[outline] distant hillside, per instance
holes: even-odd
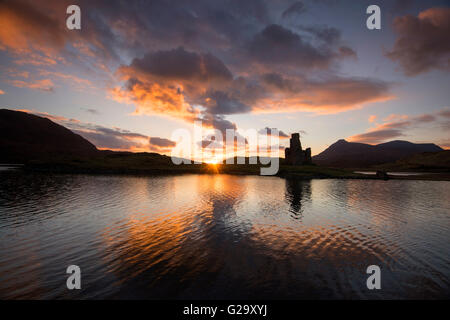
[[[73,157],[83,157],[97,155],[99,152],[95,146],[85,139],[66,128],[53,122],[49,119],[23,112],[0,109],[0,162],[5,163],[18,163],[27,162],[31,160],[38,160],[49,159],[68,156]]]
[[[431,143],[425,144],[415,144],[410,142],[397,140],[376,145],[372,145],[360,143],[347,142],[346,140],[340,139],[321,153],[313,157],[313,161],[317,164],[333,167],[350,168],[363,168],[386,163],[391,163],[411,156],[415,154],[426,152],[438,152],[444,150],[436,145]]]
[[[433,152],[428,152],[415,154],[407,158],[402,159],[397,161],[393,163],[383,164],[376,167],[378,168],[388,170],[394,170],[427,171],[437,171],[441,172],[443,171],[447,172],[450,171],[450,150],[443,150],[445,151]]]

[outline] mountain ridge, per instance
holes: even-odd
[[[93,144],[84,138],[63,126],[57,124],[49,119],[28,113],[6,109],[0,109],[0,161],[5,162],[25,162],[33,160],[68,156],[73,157],[78,157],[95,156],[100,152]]]
[[[411,156],[415,154],[426,152],[437,152],[444,150],[435,144],[431,143],[422,143],[418,144],[403,140],[395,140],[375,145],[353,142],[349,142],[344,139],[339,139],[318,155],[313,156],[313,160],[316,164],[334,167],[349,168],[360,168],[394,162]]]

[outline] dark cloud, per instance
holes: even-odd
[[[153,145],[160,147],[175,147],[177,143],[168,139],[157,137],[151,137],[149,138],[149,142],[152,146]]]
[[[285,78],[280,74],[276,73],[267,73],[262,75],[261,79],[263,83],[278,90],[284,91],[287,92],[297,92],[301,90],[301,89],[296,82],[289,79]]]
[[[272,24],[265,28],[252,39],[248,46],[249,53],[255,59],[264,64],[274,64],[307,69],[316,68],[326,68],[334,57],[333,53],[327,48],[316,48],[309,43],[303,40],[301,36],[280,25]]]
[[[375,144],[382,142],[386,140],[396,138],[404,135],[402,131],[401,130],[393,129],[381,129],[383,130],[378,130],[361,134],[356,135],[349,138],[349,141],[356,142]]]
[[[129,67],[148,75],[158,77],[164,79],[200,82],[205,82],[217,80],[223,80],[227,81],[232,79],[232,74],[224,64],[219,59],[208,53],[204,54],[200,54],[186,51],[183,47],[171,50],[154,52],[146,54],[142,59],[134,59]]]
[[[72,131],[80,135],[95,145],[98,149],[107,149],[127,151],[128,150],[133,150],[136,148],[143,148],[146,146],[141,142],[135,140],[136,136],[133,134],[127,134],[122,132],[107,128],[96,128],[96,130],[92,130],[72,129]]]
[[[291,17],[289,16],[295,15],[299,15],[305,12],[306,12],[306,8],[303,2],[299,1],[297,1],[291,5],[285,10],[283,11],[282,16],[284,18]]]
[[[224,115],[242,113],[246,113],[251,111],[251,107],[243,103],[236,98],[232,97],[232,93],[230,92],[219,91],[217,90],[207,94],[209,100],[204,104],[208,107],[208,112],[214,114],[220,114]]]
[[[212,139],[207,139],[200,141],[196,144],[203,149],[210,149],[214,150],[215,149],[219,149],[224,147],[222,143],[214,140]]]
[[[266,127],[264,128],[259,130],[258,133],[265,135],[269,135],[268,136],[272,135],[272,129],[268,127]],[[289,136],[281,130],[278,130],[278,134],[280,138],[288,138]]]
[[[433,69],[450,71],[450,8],[432,8],[421,12],[417,17],[409,15],[398,17],[394,20],[394,28],[397,34],[397,39],[392,50],[385,54],[394,61],[399,62],[404,73],[409,76],[413,76]]]
[[[226,131],[228,129],[236,130],[237,128],[235,124],[225,119],[224,118],[223,116],[219,115],[206,114],[199,120],[202,120],[204,125],[208,127],[214,128],[222,132],[222,133],[225,137]]]
[[[297,30],[298,29],[305,32],[310,34],[311,35],[316,39],[323,41],[329,44],[334,44],[339,42],[341,38],[341,32],[337,29],[333,27],[323,26],[308,26],[301,25],[297,26]]]

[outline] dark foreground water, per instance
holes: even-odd
[[[213,175],[192,175],[168,177],[139,177],[64,175],[27,175],[16,172],[1,172],[0,180],[0,299],[105,298],[142,298],[159,299],[232,298],[312,299],[347,298],[450,298],[450,182],[414,181],[330,180],[292,181],[274,177]],[[66,287],[66,267],[73,264],[80,266],[82,289],[69,291]],[[368,290],[366,286],[366,267],[373,264],[381,267],[381,290]]]

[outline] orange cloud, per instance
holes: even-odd
[[[65,35],[62,31],[62,24],[48,15],[38,10],[39,6],[28,5],[23,2],[15,1],[5,1],[0,4],[0,43],[2,47],[10,49],[18,53],[25,53],[30,52],[35,49],[43,53],[47,56],[53,56],[56,52],[64,47],[65,39]],[[60,7],[62,4],[55,4]]]
[[[370,115],[368,119],[369,122],[372,123],[376,121],[377,117],[376,115]]]
[[[261,100],[253,109],[253,111],[262,113],[308,111],[323,114],[332,114],[360,108],[369,103],[382,102],[393,99],[393,95],[389,93],[389,84],[367,79],[339,78],[335,78],[324,82],[300,81],[284,79],[282,83],[270,84],[268,88],[272,90],[272,94],[267,98]]]
[[[93,84],[90,80],[78,77],[70,74],[66,74],[61,72],[53,72],[45,70],[40,70],[39,73],[41,76],[59,78],[63,79],[76,84],[81,87],[87,87],[94,88]]]
[[[0,89],[0,95],[2,95],[6,93],[4,91]]]
[[[387,57],[400,63],[404,73],[409,76],[413,76],[433,69],[450,71],[450,8],[431,8],[419,13],[417,17],[410,15],[395,18],[393,25],[398,37],[392,50],[386,53]]]
[[[32,81],[28,82],[20,80],[13,80],[9,81],[12,85],[17,87],[24,88],[34,89],[48,92],[52,92],[54,86],[53,82],[49,79],[40,79],[42,80]]]
[[[185,100],[184,95],[179,91],[181,89],[155,83],[145,83],[136,82],[126,90],[117,87],[110,90],[110,97],[116,101],[135,104],[136,107],[135,114],[145,114],[152,115],[154,114],[182,119],[192,121],[195,119],[198,112],[193,109]]]
[[[364,133],[353,135],[346,140],[353,142],[357,142],[375,144],[382,142],[388,139],[396,138],[405,135],[405,130],[425,124],[439,124],[439,119],[450,118],[450,109],[444,108],[431,114],[423,114],[415,116],[392,114],[388,116],[384,119],[384,123],[375,125],[377,126],[371,128]],[[444,123],[440,125],[448,129],[448,123]]]

